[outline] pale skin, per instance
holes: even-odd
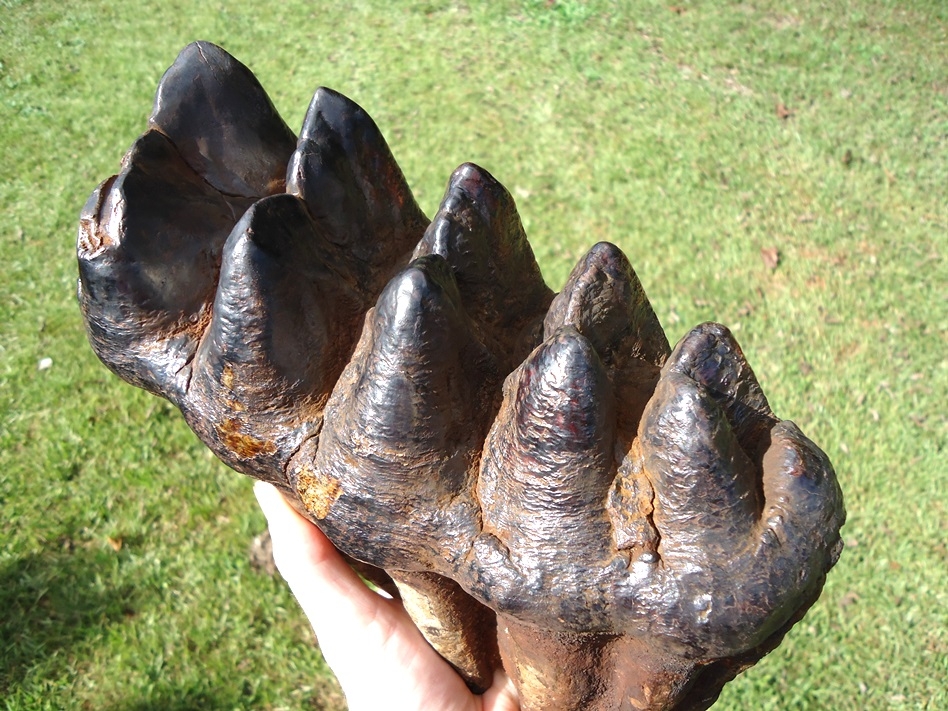
[[[497,670],[492,687],[482,695],[472,694],[458,675],[427,643],[398,601],[389,599],[368,588],[319,529],[298,514],[272,485],[257,481],[254,491],[268,522],[276,565],[296,597],[312,626],[325,659],[334,672],[345,694],[350,711],[519,711],[520,707],[514,685],[502,670]]]

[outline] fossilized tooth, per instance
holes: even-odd
[[[543,279],[524,231],[513,198],[502,184],[481,167],[467,162],[455,170],[450,179],[438,211],[414,252],[414,258],[429,254],[440,254],[451,265],[466,309],[499,359],[503,370],[508,372],[518,365],[541,340],[540,321],[554,295]]]
[[[165,134],[177,147],[189,165],[219,191],[228,195],[254,199],[284,191],[287,161],[296,147],[296,136],[287,126],[252,72],[220,47],[202,40],[188,45],[162,77],[157,90],[149,126]]]
[[[184,395],[190,372],[190,362],[207,321],[217,279],[222,247],[237,219],[229,202],[190,168],[170,140],[156,131],[145,132],[125,155],[122,172],[101,184],[87,201],[80,217],[78,241],[79,277],[78,296],[93,349],[108,367],[131,383],[179,402]]]
[[[686,336],[664,364],[669,346],[629,263],[615,246],[600,243],[583,258],[554,302],[533,260],[511,197],[485,170],[466,164],[454,173],[438,214],[414,252],[418,259],[394,277],[427,225],[377,128],[361,108],[330,90],[318,91],[286,174],[292,193],[255,201],[279,186],[292,139],[252,75],[220,49],[200,43],[185,50],[160,86],[152,129],[134,144],[119,175],[100,186],[82,212],[78,245],[81,301],[92,343],[103,360],[123,378],[175,400],[199,435],[231,466],[275,483],[347,553],[390,569],[418,626],[476,690],[489,683],[499,640],[526,709],[707,708],[728,679],[772,649],[815,599],[840,550],[839,528],[845,517],[836,477],[825,455],[793,425],[775,419],[737,343],[723,327],[707,323]],[[245,207],[257,203],[232,231]]]
[[[463,541],[471,539],[477,516],[470,494],[479,451],[493,411],[498,376],[492,356],[474,337],[450,269],[443,259],[434,255],[417,259],[390,282],[367,317],[362,337],[326,408],[326,418],[312,472],[300,474],[300,496],[309,509],[321,513],[322,527],[341,548],[376,566],[407,570],[441,568],[466,551]],[[374,530],[373,538],[364,540],[359,531]]]
[[[418,206],[397,163],[377,126],[370,116],[353,101],[333,90],[322,87],[315,92],[304,121],[298,145],[287,166],[287,192],[301,197],[333,243],[346,249],[350,257],[353,272],[369,290],[378,293],[396,271],[405,265],[409,254],[422,235],[429,222]]]
[[[288,460],[306,438],[318,433],[326,400],[351,353],[355,335],[372,296],[354,285],[347,261],[314,222],[300,199],[283,193],[257,201],[234,228],[224,248],[219,284],[212,310],[212,317],[195,357],[188,398],[182,408],[188,423],[222,460],[235,469],[289,489],[284,473]]]
[[[514,614],[529,622],[544,620],[548,624],[591,631],[599,624],[605,603],[590,571],[600,567],[608,568],[614,561],[608,520],[604,511],[606,495],[616,472],[613,454],[615,418],[614,393],[593,345],[572,327],[565,327],[546,340],[505,382],[503,404],[484,445],[476,495],[481,503],[484,533],[474,545],[478,560],[477,577],[469,584],[475,595],[501,612]],[[559,543],[567,538],[571,541],[568,550]]]

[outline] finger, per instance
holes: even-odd
[[[311,622],[324,657],[337,676],[353,711],[378,708],[447,711],[469,707],[472,698],[461,678],[428,644],[400,605],[369,590],[320,531],[296,512],[272,485],[257,481],[254,491],[270,527],[275,562]]]
[[[513,679],[509,677],[503,669],[496,669],[491,687],[481,697],[482,711],[520,711],[519,697]]]
[[[274,486],[258,481],[254,487],[254,492],[267,520],[271,535],[276,565],[296,597],[320,639],[333,633],[339,628],[370,624],[378,616],[378,606],[386,601],[367,587],[322,532],[293,509]]]

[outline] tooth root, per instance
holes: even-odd
[[[187,368],[206,320],[215,285],[222,247],[235,221],[227,200],[192,171],[169,140],[154,130],[141,135],[125,157],[122,173],[101,185],[88,201],[80,218],[78,245],[79,271],[79,299],[92,345],[105,364],[128,381],[176,401],[183,395]]]
[[[681,708],[677,705],[701,670],[699,663],[678,658],[661,650],[659,645],[632,636],[553,632],[523,624],[512,616],[497,615],[499,645],[504,667],[516,686],[523,711],[580,711],[651,710]],[[706,708],[701,705],[687,708]]]
[[[590,342],[568,326],[543,343],[507,380],[503,404],[485,443],[477,494],[482,504],[485,529],[494,534],[509,550],[514,565],[537,565],[562,572],[561,584],[584,584],[568,579],[580,560],[601,560],[610,555],[611,532],[603,510],[606,496],[615,474],[613,459],[615,409],[612,389],[602,365]],[[559,593],[553,589],[521,592],[555,597]],[[570,540],[569,551],[562,549],[561,540]],[[544,562],[531,561],[534,555]]]
[[[493,611],[470,596],[453,580],[433,573],[393,571],[393,577],[398,588],[403,606],[425,638],[459,673],[474,693],[483,693],[492,685],[494,673],[501,665],[497,642],[496,618]]]
[[[168,136],[194,170],[216,188],[227,195],[256,198],[284,191],[287,162],[296,145],[296,137],[279,115],[263,88],[249,69],[222,49],[208,42],[195,42],[185,47],[162,78],[157,91],[149,125]]]
[[[530,245],[526,238],[514,201],[503,185],[485,170],[473,164],[465,163],[452,174],[439,210],[415,251],[415,257],[436,253],[446,259],[454,272],[465,306],[473,319],[495,344],[495,350],[509,372],[539,343],[538,323],[550,302],[552,293],[544,282]]]
[[[693,329],[676,346],[665,367],[665,371],[682,373],[698,383],[723,409],[741,445],[755,462],[759,462],[769,441],[769,432],[777,421],[759,384],[739,345],[726,327],[715,323],[705,323]]]
[[[627,442],[632,438],[646,403],[651,396],[661,368],[670,350],[666,337],[637,276],[623,253],[611,243],[601,242],[592,247],[574,268],[564,288],[552,302],[544,322],[544,331],[547,336],[566,325],[571,325],[590,340],[609,370],[621,404],[618,427],[622,439]]]
[[[394,271],[403,266],[409,253],[428,225],[428,221],[418,206],[399,167],[376,124],[362,108],[346,97],[330,89],[320,87],[315,93],[305,118],[299,142],[287,169],[287,191],[302,198],[331,241],[347,250],[359,271],[360,279],[377,294]]]
[[[662,537],[662,556],[681,556],[732,555],[749,541],[751,531],[756,524],[761,507],[758,477],[754,466],[740,447],[722,410],[705,389],[686,376],[676,372],[664,373],[643,415],[639,433],[645,472],[655,492],[653,520]]]
[[[499,379],[491,356],[471,334],[449,266],[438,256],[417,259],[386,286],[374,310],[367,316],[363,335],[328,404],[314,469],[319,480],[335,480],[341,493],[325,511],[327,531],[337,524],[342,541],[365,529],[386,533],[356,542],[366,561],[382,567],[404,567],[405,561],[457,556],[465,554],[464,539],[469,541],[476,514],[469,493],[479,450],[494,410],[494,392]],[[459,551],[444,550],[444,542],[458,542]],[[315,497],[312,505],[322,507]]]
[[[257,201],[236,225],[225,246],[219,284],[213,307],[213,316],[196,357],[185,417],[197,433],[214,444],[215,452],[234,469],[271,481],[274,472],[282,472],[288,459],[306,437],[318,431],[325,402],[351,350],[361,316],[368,304],[367,297],[351,287],[332,249],[316,228],[300,199],[284,194]]]

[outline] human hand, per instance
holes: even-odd
[[[324,657],[336,675],[346,696],[350,711],[374,711],[380,708],[404,711],[518,711],[520,707],[514,685],[502,670],[498,670],[491,688],[481,696],[472,694],[461,678],[426,641],[397,600],[388,599],[368,588],[319,529],[297,513],[273,485],[258,481],[253,489],[269,525],[275,562],[312,625]]]

